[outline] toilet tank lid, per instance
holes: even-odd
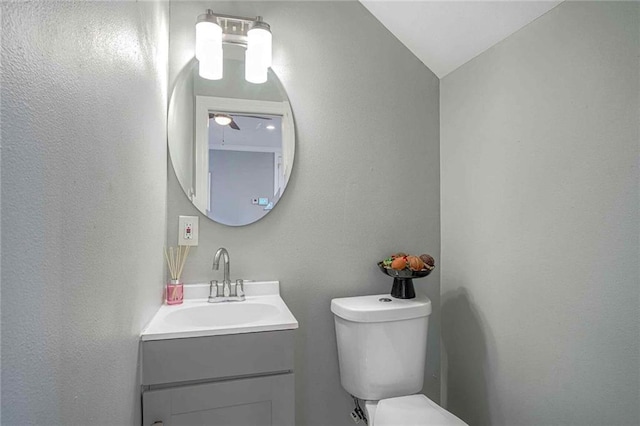
[[[404,320],[415,318],[428,316],[431,312],[431,302],[426,296],[418,294],[412,299],[398,299],[393,297],[388,294],[380,294],[378,295],[372,295],[356,297],[339,298],[331,300],[331,311],[337,316],[346,320],[357,322],[380,322]]]

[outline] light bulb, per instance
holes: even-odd
[[[198,60],[200,60],[207,50],[211,49],[222,48],[222,28],[216,23],[208,19],[210,19],[206,14],[204,20],[196,23],[196,42],[195,55]]]
[[[272,65],[272,36],[268,24],[261,21],[255,23],[253,28],[249,30],[247,34],[248,38],[248,44],[249,48],[254,48],[260,51],[262,56],[263,56],[264,66],[269,67]]]
[[[267,73],[268,69],[271,65],[272,59],[272,36],[270,30],[269,25],[261,21],[257,21],[252,28],[248,31],[247,48],[245,56],[245,78],[248,82],[259,84],[267,81]]]
[[[217,49],[210,49],[205,51],[199,60],[199,73],[200,77],[210,80],[218,80],[223,78],[223,55],[222,48],[220,47]]]
[[[215,122],[220,125],[223,126],[229,125],[231,123],[232,119],[231,117],[225,114],[215,114],[214,117]]]
[[[258,50],[253,49],[250,45],[245,52],[245,79],[249,82],[257,84],[265,83],[267,80],[267,73],[268,67],[265,66],[263,58]]]
[[[200,77],[211,80],[217,80],[223,77],[222,29],[217,23],[214,16],[208,11],[207,13],[199,16],[196,25],[196,38],[195,55],[199,62],[199,73]]]

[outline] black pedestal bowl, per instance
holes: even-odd
[[[393,284],[391,292],[391,296],[400,299],[410,299],[415,298],[415,292],[412,279],[419,278],[425,277],[431,273],[433,269],[424,269],[420,271],[414,271],[405,269],[403,270],[395,270],[384,266],[380,261],[377,265],[382,272],[387,275],[394,278]]]

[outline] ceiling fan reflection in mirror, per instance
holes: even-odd
[[[233,117],[245,117],[266,120],[272,120],[271,117],[252,115],[238,114],[233,114],[233,115],[221,113],[215,113],[209,112],[209,119],[213,119],[218,124],[222,126],[228,126],[235,130],[240,130],[240,128],[236,122]]]

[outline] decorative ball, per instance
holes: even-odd
[[[420,254],[420,259],[427,265],[431,267],[435,266],[435,261],[433,257],[427,254],[422,254],[421,256]]]
[[[398,257],[393,260],[391,265],[392,269],[397,270],[402,270],[406,267],[407,263],[407,260],[403,257]]]
[[[409,267],[412,271],[419,271],[423,269],[424,268],[424,264],[423,260],[419,257],[415,256],[410,256],[407,258]]]

